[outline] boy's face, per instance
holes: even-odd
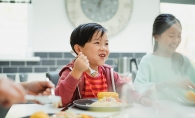
[[[182,29],[179,23],[176,23],[174,24],[168,29],[159,36],[158,35],[156,40],[158,43],[158,49],[156,49],[162,53],[162,54],[167,55],[172,55],[172,52],[173,54],[179,45],[181,41],[181,33]]]
[[[107,59],[109,55],[110,51],[109,52],[108,40],[107,33],[103,33],[105,34],[101,37],[101,32],[95,32],[90,42],[87,42],[84,47],[81,47],[81,52],[88,58],[90,65],[92,68],[100,65],[103,65]]]

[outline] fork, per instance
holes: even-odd
[[[51,95],[54,96],[55,96],[54,87],[50,89],[51,91]],[[50,81],[49,78],[46,78],[46,81]]]
[[[188,86],[190,89],[191,90],[194,92],[195,92],[195,89],[191,86],[190,85]]]
[[[88,69],[89,67],[90,73],[93,77],[95,77],[100,74],[98,72],[94,70],[89,66]],[[71,54],[75,57],[77,57],[76,53],[75,52],[71,50]]]
[[[60,100],[53,102],[54,107],[56,107],[56,108],[63,105],[62,104],[61,97]],[[60,96],[55,96],[54,87],[50,89],[51,91],[51,95],[49,97],[51,98],[55,98]],[[46,78],[46,81],[50,81],[49,78]]]

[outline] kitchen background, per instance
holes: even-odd
[[[39,78],[45,78],[45,73],[50,71],[54,71],[60,68],[70,62],[74,57],[69,53],[71,49],[69,42],[69,38],[71,33],[74,28],[68,17],[66,9],[66,0],[31,0],[31,2],[28,6],[26,15],[27,19],[23,21],[27,23],[28,34],[23,38],[13,39],[14,35],[12,38],[8,39],[6,33],[0,34],[0,43],[0,71],[1,75],[5,74],[10,75],[14,75],[18,76],[20,72],[21,73],[26,73],[29,75],[28,80],[35,80]],[[118,57],[125,57],[136,58],[138,64],[143,56],[148,53],[152,53],[152,25],[155,18],[160,12],[160,3],[163,2],[167,3],[171,1],[161,0],[132,0],[132,10],[131,15],[129,21],[124,29],[115,35],[108,38],[110,39],[109,44],[111,53],[106,63],[113,66],[116,71],[118,70],[116,61]],[[1,2],[0,5],[4,3],[5,2]],[[4,26],[2,22],[0,25]],[[1,19],[2,14],[0,14]]]

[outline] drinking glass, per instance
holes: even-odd
[[[28,74],[24,73],[23,73],[19,74],[20,83],[21,82],[26,82],[28,78]]]
[[[14,81],[16,80],[16,74],[7,74],[7,78],[8,78]]]

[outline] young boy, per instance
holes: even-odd
[[[75,100],[83,98],[97,98],[97,92],[116,92],[120,95],[122,87],[126,83],[121,79],[117,73],[113,71],[113,68],[105,64],[110,52],[109,49],[109,43],[106,31],[106,29],[100,25],[95,23],[86,23],[88,24],[83,24],[74,29],[71,35],[70,39],[70,43],[73,51],[77,54],[77,58],[67,65],[59,72],[60,78],[57,85],[55,90],[55,94],[62,97],[62,102],[63,106],[67,106]],[[130,90],[129,93],[131,96],[129,99],[144,105],[152,105],[148,98],[143,97],[133,90]],[[99,73],[97,76],[93,77],[90,73],[89,67],[98,72]]]

